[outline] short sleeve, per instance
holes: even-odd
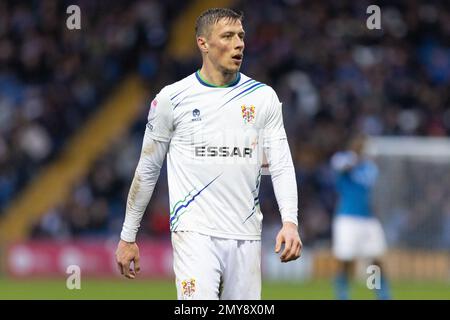
[[[169,142],[172,137],[173,131],[173,111],[172,104],[170,100],[169,95],[163,90],[159,93],[158,93],[151,103],[150,109],[148,115],[148,119],[147,126],[150,137],[158,141]]]

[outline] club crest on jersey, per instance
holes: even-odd
[[[255,120],[255,108],[252,104],[250,107],[246,107],[245,105],[241,106],[242,114],[242,115],[245,124],[253,124]]]
[[[192,279],[184,280],[182,282],[182,291],[184,298],[191,298],[195,292],[196,288],[195,283],[196,282],[195,279],[191,278]]]

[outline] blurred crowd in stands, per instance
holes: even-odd
[[[360,131],[373,135],[449,136],[450,129],[450,3],[445,1],[377,1],[382,11],[382,30],[369,30],[366,26],[368,1],[249,0],[236,2],[235,8],[245,13],[246,46],[242,73],[273,86],[283,104],[284,120],[296,169],[299,192],[299,209],[302,239],[307,245],[329,240],[335,200],[333,177],[329,164],[329,157],[343,146],[350,133]],[[64,2],[54,1],[33,1],[31,6],[5,1],[0,5],[0,209],[4,208],[42,166],[58,154],[66,141],[119,82],[125,73],[136,71],[148,82],[154,94],[165,85],[187,76],[202,66],[199,55],[179,61],[164,55],[172,20],[190,2],[184,1],[126,1],[100,2],[78,1],[83,11],[83,32],[71,32],[62,27],[66,16]],[[127,194],[139,156],[146,119],[145,107],[142,116],[129,133],[118,141],[96,162],[90,174],[79,182],[67,202],[47,213],[42,220],[36,221],[33,237],[69,238],[75,236],[118,236],[124,215]],[[140,236],[167,237],[169,232],[167,180],[164,166],[158,184],[143,221]],[[264,223],[268,228],[281,222],[269,177],[263,177],[260,194]]]
[[[163,5],[157,1],[76,1],[81,9],[81,31],[66,29],[67,8],[73,2],[65,1],[46,0],[42,1],[0,1],[0,213],[17,193],[38,173],[41,168],[58,154],[76,130],[82,127],[88,117],[115,88],[125,74],[137,68],[150,80],[157,75],[159,55],[167,41],[170,23],[174,14],[183,8],[175,1],[165,1]]]

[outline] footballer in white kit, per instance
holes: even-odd
[[[167,155],[169,193],[170,197],[170,223],[171,231],[192,231],[224,238],[248,240],[259,240],[261,236],[261,227],[262,215],[259,208],[258,192],[261,178],[262,154],[263,146],[276,148],[278,152],[272,154],[287,165],[290,157],[287,149],[281,149],[281,141],[287,139],[282,123],[281,104],[272,88],[239,73],[236,80],[227,87],[213,87],[200,78],[198,71],[186,78],[161,90],[152,103],[147,126],[147,134],[152,140],[171,141]],[[291,207],[282,208],[296,223],[296,199],[290,199]]]
[[[120,239],[134,243],[140,221],[153,191],[164,158],[167,153],[168,184],[170,203],[170,225],[174,257],[174,267],[178,299],[261,299],[261,246],[262,216],[258,197],[264,156],[267,160],[283,223],[291,223],[297,227],[297,188],[294,169],[282,117],[282,105],[273,89],[239,72],[235,73],[233,79],[225,85],[217,86],[206,81],[199,70],[183,79],[163,88],[151,102],[140,161],[137,168],[128,199],[126,216]],[[295,259],[300,255],[301,243],[297,232],[298,242],[287,261]]]

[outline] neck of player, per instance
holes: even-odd
[[[229,84],[236,80],[237,74],[237,72],[233,73],[224,73],[218,70],[212,70],[204,65],[203,65],[199,72],[202,79],[206,81],[206,82],[215,86],[224,86]]]

